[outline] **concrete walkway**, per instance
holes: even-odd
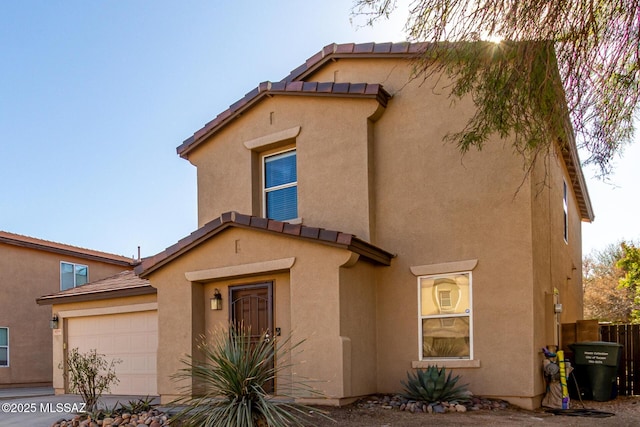
[[[75,415],[74,411],[83,409],[83,402],[79,395],[53,395],[53,388],[40,387],[36,388],[24,388],[0,389],[0,427],[49,427],[60,419],[70,419]],[[145,396],[118,396],[110,395],[101,397],[99,406],[113,407],[118,402],[125,403],[147,397]]]

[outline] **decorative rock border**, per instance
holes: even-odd
[[[406,411],[413,413],[420,413],[437,414],[453,412],[463,413],[469,411],[491,410],[491,411],[509,408],[509,403],[502,400],[496,400],[477,397],[471,397],[469,402],[456,402],[458,401],[428,403],[411,400],[397,394],[395,395],[373,395],[358,400],[355,404],[358,408]],[[162,427],[169,426],[169,415],[157,409],[137,413],[124,413],[119,416],[109,417],[99,420],[93,420],[85,414],[76,416],[70,420],[61,419],[52,424],[51,427]]]
[[[503,400],[495,400],[478,397],[471,397],[469,402],[457,402],[459,401],[426,403],[408,399],[400,395],[374,395],[363,398],[356,402],[357,407],[374,409],[379,408],[389,410],[393,410],[406,411],[414,413],[434,413],[461,412],[485,410],[497,410],[509,408],[509,403]]]
[[[151,410],[138,413],[124,413],[121,415],[95,420],[85,414],[75,416],[70,420],[61,419],[52,424],[51,427],[162,427],[169,426],[169,419],[168,415],[156,409]]]

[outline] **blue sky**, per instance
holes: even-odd
[[[104,1],[68,0],[0,1],[0,226],[1,230],[131,256],[140,244],[143,256],[153,255],[197,228],[195,167],[177,156],[175,149],[187,137],[264,80],[278,81],[328,43],[403,41],[403,13],[372,28],[362,27],[363,21],[350,22],[350,0],[307,2],[290,0],[217,2],[202,0],[177,1],[153,0]],[[640,149],[636,143],[618,163],[618,171],[607,185],[591,179],[593,172],[586,171],[597,221],[584,227],[584,249],[601,248],[622,238],[636,239],[640,237],[637,190]]]

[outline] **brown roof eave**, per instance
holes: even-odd
[[[356,238],[355,237],[352,241],[351,245],[347,246],[349,250],[360,255],[366,259],[385,266],[391,266],[391,261],[396,255],[393,254],[376,247],[368,243]]]
[[[208,123],[201,129],[185,140],[176,150],[179,156],[186,159],[191,151],[255,105],[268,98],[278,95],[344,98],[363,99],[375,99],[385,109],[391,96],[380,84],[356,83],[312,82],[294,82],[290,83],[280,82],[273,83],[269,82],[263,82],[259,86]]]
[[[103,291],[96,291],[79,294],[65,295],[48,295],[36,299],[36,303],[39,305],[48,305],[89,301],[126,297],[143,295],[156,294],[158,290],[150,285],[138,287]]]
[[[353,235],[336,231],[283,222],[231,212],[226,212],[157,255],[146,259],[135,269],[135,273],[141,278],[147,278],[151,274],[201,243],[230,227],[235,227],[261,231],[277,235],[287,236],[312,242],[349,250],[376,264],[389,266],[394,255],[358,238]]]
[[[578,208],[580,212],[582,221],[591,222],[595,219],[595,217],[588,190],[582,169],[576,144],[572,125],[568,113],[565,119],[565,134],[568,140],[565,144],[561,144],[560,150],[571,181],[572,188],[577,200]]]
[[[359,44],[353,43],[339,44],[333,43],[326,46],[320,51],[305,61],[306,62],[290,72],[282,81],[289,82],[306,79],[326,64],[331,61],[348,58],[366,59],[367,58],[399,58],[412,59],[424,51],[428,43],[414,43],[406,42],[390,43],[365,43]]]
[[[80,250],[68,249],[60,247],[49,246],[49,245],[9,238],[9,237],[0,236],[0,243],[4,243],[26,248],[34,249],[53,253],[96,261],[117,265],[131,267],[137,264],[137,261],[131,259],[129,260],[125,257],[116,256],[112,257],[96,254],[84,252]]]
[[[562,150],[563,159],[567,167],[571,179],[571,183],[576,197],[582,220],[588,222],[592,222],[595,218],[591,202],[586,183],[579,160],[577,157],[575,146],[571,145],[569,149]]]

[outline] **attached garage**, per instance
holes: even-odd
[[[157,395],[156,365],[157,345],[157,311],[140,312],[102,315],[70,318],[67,321],[67,349],[77,348],[82,353],[95,348],[99,354],[105,355],[106,361],[119,360],[122,362],[115,365],[116,374],[119,380],[118,384],[111,387],[110,394],[125,395]]]
[[[122,361],[114,366],[119,383],[111,386],[110,392],[104,394],[138,396],[157,396],[157,373],[158,323],[156,289],[151,286],[148,281],[140,278],[131,271],[125,271],[115,276],[50,295],[37,298],[38,305],[52,305],[52,319],[58,319],[53,330],[53,384],[56,394],[70,393],[64,370],[59,368],[70,350],[76,348],[82,353],[94,349],[108,361],[115,359]]]

